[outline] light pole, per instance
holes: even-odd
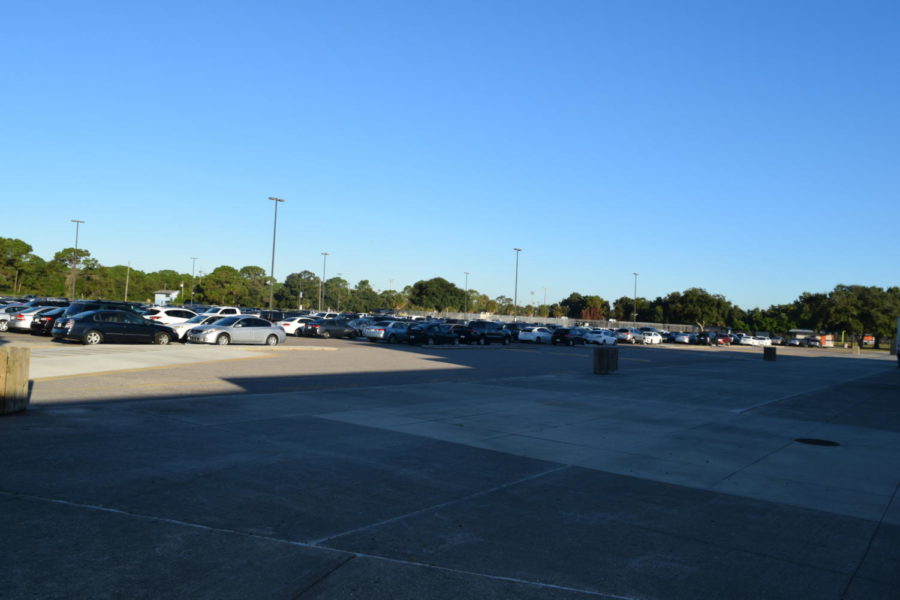
[[[534,305],[534,298],[535,292],[533,291],[530,292],[531,296],[531,301],[532,311],[531,316],[534,317],[535,306]]]
[[[634,277],[634,284],[633,307],[633,329],[636,325],[636,316],[637,314],[636,309],[636,305],[637,283],[638,273],[633,273]]]
[[[192,306],[194,303],[195,281],[195,274],[196,260],[198,260],[198,257],[190,257],[192,261],[192,265],[191,288],[191,297],[190,301]]]
[[[326,266],[327,256],[330,254],[327,252],[322,252],[321,254],[323,257],[323,273],[322,278],[320,282],[319,307],[319,312],[323,311],[324,297],[324,286],[326,271]]]
[[[519,254],[522,250],[519,248],[512,249],[516,252],[516,261],[515,276],[514,299],[514,305],[513,309],[514,313],[514,322],[517,321],[517,296],[518,276]]]
[[[75,249],[76,252],[74,257],[73,266],[73,272],[72,295],[73,299],[76,299],[77,279],[78,270],[77,272],[78,257],[77,253],[79,240],[79,226],[86,221],[74,219],[69,220],[76,224]]]
[[[465,276],[465,314],[468,318],[468,303],[469,299],[468,288],[468,278],[471,272],[464,272]]]
[[[270,274],[270,286],[269,303],[268,307],[270,312],[273,308],[273,298],[275,277],[274,273],[275,251],[277,224],[278,205],[286,201],[276,197],[269,197],[268,200],[273,201],[275,207],[274,212],[273,235],[272,250]]]

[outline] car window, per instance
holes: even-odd
[[[235,309],[227,308],[229,309],[222,309],[221,313],[220,314],[226,315],[230,315],[237,314],[237,310]]]
[[[231,326],[238,322],[240,319],[236,317],[225,317],[216,322],[217,325],[226,326]]]
[[[144,323],[144,320],[136,315],[123,314],[119,315],[122,320],[123,321],[130,324],[140,324]]]
[[[263,319],[249,319],[252,323],[251,327],[252,326],[257,327],[265,327],[267,328],[273,326],[270,322]]]
[[[144,312],[145,315],[152,316],[157,315],[160,311],[157,309],[149,309]]]

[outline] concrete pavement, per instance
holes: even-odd
[[[900,373],[892,361],[780,356],[774,364],[750,354],[710,353],[704,361],[674,362],[667,350],[636,353],[616,376],[596,376],[575,372],[348,388],[337,385],[314,391],[40,405],[25,415],[0,419],[0,534],[11,542],[0,545],[0,596],[7,598],[232,598],[897,598],[900,587],[900,502]],[[840,444],[822,447],[796,441],[813,437]],[[517,361],[515,352],[503,352],[503,361]]]

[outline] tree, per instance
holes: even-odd
[[[438,277],[425,281],[418,281],[411,286],[409,294],[410,304],[425,310],[450,311],[458,311],[463,307],[465,291],[445,279]]]
[[[0,237],[0,285],[4,289],[10,289],[14,295],[20,286],[20,278],[23,268],[32,252],[32,247],[24,241],[17,239]]]

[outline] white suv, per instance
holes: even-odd
[[[143,318],[167,325],[182,323],[197,316],[194,312],[187,309],[179,308],[157,307],[152,307],[143,312]]]
[[[224,306],[226,307],[213,306],[204,311],[202,314],[206,315],[225,316],[238,315],[242,314],[241,309],[236,307],[232,307]]]

